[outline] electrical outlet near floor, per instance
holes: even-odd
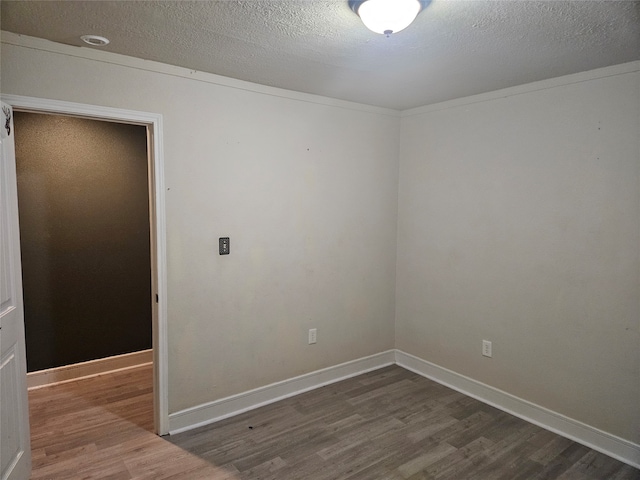
[[[492,343],[491,341],[483,340],[482,343],[482,355],[488,357],[492,357]]]
[[[317,340],[317,329],[313,328],[314,329],[309,329],[308,336],[308,344],[316,344]]]

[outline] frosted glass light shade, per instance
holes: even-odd
[[[422,6],[419,0],[366,0],[358,6],[356,13],[359,15],[365,26],[374,32],[387,35],[399,32],[411,24],[420,11]]]

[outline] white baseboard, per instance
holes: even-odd
[[[631,442],[530,402],[470,378],[396,349],[395,354],[395,363],[402,367],[520,418],[612,457],[640,469],[640,445]]]
[[[355,376],[387,366],[395,363],[394,350],[384,352],[320,370],[218,400],[180,411],[169,415],[169,429],[171,435],[216,422],[259,407]]]
[[[640,445],[636,444],[520,398],[470,378],[398,350],[392,350],[320,370],[245,392],[177,412],[169,415],[169,433],[174,434],[216,422],[265,405],[345,379],[387,366],[395,363],[404,368],[527,421],[617,459],[634,467],[640,468]]]
[[[137,352],[113,356],[85,362],[27,373],[27,386],[29,390],[60,383],[77,380],[83,378],[91,377],[109,372],[131,368],[151,363],[153,360],[153,350],[150,349]]]

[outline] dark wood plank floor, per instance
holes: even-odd
[[[581,445],[546,431],[398,367],[392,366],[310,392],[211,425],[162,439],[152,434],[151,371],[147,367],[33,391],[30,395],[34,464],[33,479],[206,479],[252,480],[425,479],[640,479],[640,471]]]
[[[216,465],[231,465],[241,473],[243,479],[313,480],[365,479],[639,479],[640,472],[622,463],[396,366],[392,366],[291,398],[212,425],[170,437],[171,442]]]

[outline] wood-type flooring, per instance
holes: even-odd
[[[150,367],[143,367],[31,391],[29,395],[33,454],[33,479],[99,479],[122,480],[143,479],[298,480],[379,479],[410,480],[427,479],[594,479],[607,480],[640,479],[640,471],[607,456],[535,426],[396,366],[391,366],[290,398],[211,425],[161,439],[152,432],[152,384]]]
[[[153,433],[152,386],[152,370],[150,365],[29,391],[32,457],[32,480],[76,480],[103,479],[107,480],[156,479],[235,479],[236,477],[198,457],[187,452]]]

